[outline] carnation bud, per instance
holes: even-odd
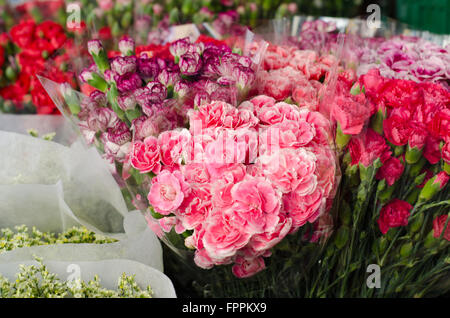
[[[378,245],[379,250],[381,254],[386,250],[388,243],[388,241],[385,236],[381,236],[383,237],[379,238]]]
[[[106,92],[108,88],[108,83],[98,74],[87,69],[86,69],[81,72],[79,76],[80,80],[84,83],[87,83],[92,86],[103,92]]]
[[[431,200],[440,190],[446,186],[450,178],[450,177],[445,171],[441,171],[427,182],[423,188],[419,195],[419,201],[424,202]]]
[[[394,146],[394,155],[397,157],[401,156],[404,152],[405,151],[405,147],[403,146]]]
[[[379,182],[377,186],[377,192],[379,193],[385,190],[386,188],[386,181],[387,180],[383,179],[380,181]]]
[[[422,184],[424,181],[426,177],[427,173],[425,172],[415,178],[414,180],[414,184],[417,186]]]
[[[338,249],[342,249],[346,244],[349,238],[350,232],[347,226],[341,226],[337,232],[334,242],[336,246]]]
[[[417,188],[414,188],[408,196],[406,200],[409,203],[414,206],[417,201],[418,197],[420,193],[421,189]]]
[[[107,55],[100,41],[101,40],[89,40],[87,46],[88,44],[88,51],[94,60],[94,61],[101,73],[110,68]]]
[[[449,164],[446,162],[444,162],[444,166],[443,169],[449,176],[450,174],[450,164]]]
[[[17,77],[17,73],[12,66],[7,66],[5,70],[5,74],[6,78],[10,81],[15,81]]]
[[[278,7],[278,8],[275,13],[275,17],[276,19],[280,19],[286,16],[288,12],[288,8],[287,4],[283,3]]]
[[[422,156],[422,149],[418,149],[417,147],[412,147],[412,149],[408,143],[407,148],[407,150],[405,155],[405,159],[408,164],[414,164],[418,162]]]
[[[112,109],[117,115],[121,120],[125,120],[125,116],[124,112],[120,107],[118,103],[118,101],[119,93],[116,85],[113,81],[110,86],[109,91],[108,89],[107,96],[108,100],[111,105]]]
[[[418,162],[417,162],[410,167],[409,174],[411,177],[415,177],[419,175],[422,172],[423,168],[427,161],[424,157],[421,157]]]
[[[352,217],[352,212],[350,207],[348,203],[344,200],[342,202],[341,211],[339,215],[339,217],[341,221],[344,225],[350,225]]]
[[[413,233],[418,232],[421,227],[423,223],[424,217],[423,213],[420,213],[416,218],[410,225],[410,229],[411,233]]]
[[[118,47],[122,55],[127,56],[131,56],[135,54],[135,41],[130,37],[125,35],[119,40]]]
[[[433,230],[431,230],[427,235],[424,242],[424,246],[428,249],[432,248],[437,245],[438,241],[439,242],[434,236]]]
[[[412,251],[412,243],[410,242],[403,244],[400,249],[400,254],[402,258],[406,258],[409,257]]]
[[[351,135],[347,135],[343,133],[339,121],[338,124],[336,134],[336,144],[340,150],[344,149],[346,145],[347,145],[351,138]]]

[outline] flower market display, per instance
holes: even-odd
[[[346,28],[326,18],[309,17],[299,14],[344,15],[343,8],[354,1],[316,1],[310,4],[300,1],[82,1],[26,2],[17,6],[1,4],[15,15],[0,22],[0,111],[0,122],[10,122],[0,136],[6,154],[0,161],[7,168],[0,175],[0,226],[8,229],[0,231],[0,297],[103,297],[126,298],[151,297],[350,298],[399,298],[444,297],[450,293],[450,57],[448,38],[396,32],[401,28],[374,31],[371,37],[354,27],[366,20],[347,21]],[[36,139],[46,122],[60,132],[70,130],[59,146],[56,131]],[[81,268],[77,289],[66,278],[73,264]],[[352,6],[346,14],[355,15],[365,7]],[[61,115],[57,125],[42,115]],[[23,114],[35,113],[36,122]],[[41,285],[30,284],[41,276]],[[30,199],[21,201],[18,191]]]

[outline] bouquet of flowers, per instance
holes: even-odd
[[[20,112],[44,114],[52,114],[58,112],[35,75],[46,70],[54,81],[61,82],[69,82],[74,86],[71,73],[66,73],[66,67],[69,56],[65,52],[60,50],[67,41],[67,37],[63,27],[56,23],[49,21],[37,23],[32,20],[26,20],[12,27],[10,31],[0,35],[0,85],[1,111],[6,112]],[[54,63],[49,70],[46,63],[51,57]],[[67,43],[66,50],[70,50],[71,44]]]
[[[270,45],[266,56],[267,43],[263,41],[246,42],[234,37],[232,48],[225,42],[202,36],[195,41],[185,38],[163,45],[136,46],[131,37],[125,36],[119,42],[119,56],[106,51],[98,40],[88,41],[88,49],[94,63],[80,73],[80,79],[95,88],[87,98],[64,85],[58,85],[42,77],[42,82],[63,113],[74,120],[89,143],[96,145],[111,164],[113,172],[130,191],[134,205],[145,213],[148,224],[163,241],[180,255],[204,269],[218,268],[213,273],[231,272],[239,278],[254,276],[265,268],[280,275],[283,279],[304,277],[290,260],[297,257],[315,266],[312,255],[318,252],[322,243],[332,233],[333,215],[333,200],[339,180],[339,171],[335,155],[333,129],[329,115],[321,110],[322,94],[332,88],[326,85],[338,60],[330,56],[321,56],[314,52]],[[258,287],[260,293],[268,293],[266,284]],[[282,80],[283,86],[280,94],[275,88]],[[290,86],[284,82],[287,76],[292,80]],[[274,252],[278,257],[269,257]]]
[[[318,296],[390,297],[395,296],[419,297],[440,294],[449,290],[448,274],[450,270],[448,237],[449,179],[449,118],[450,92],[440,84],[420,83],[405,79],[391,79],[381,76],[379,69],[373,69],[356,79],[339,81],[332,114],[337,123],[336,143],[342,151],[342,168],[345,173],[342,181],[340,198],[342,209],[335,241],[336,247],[343,252],[327,257],[327,262],[336,271],[323,282],[322,292]],[[384,278],[377,288],[361,286],[370,264],[380,267]]]

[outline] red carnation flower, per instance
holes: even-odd
[[[411,123],[410,112],[405,108],[395,108],[391,113],[387,119],[383,121],[383,130],[385,135],[389,142],[395,145],[400,146],[405,145],[408,141],[412,130]]]
[[[390,228],[402,226],[406,226],[408,223],[408,219],[410,215],[410,211],[412,207],[408,202],[397,199],[395,199],[386,205],[381,209],[380,214],[378,221],[379,226],[380,230],[383,234],[386,234]]]
[[[106,26],[99,29],[98,34],[99,38],[103,40],[108,40],[112,38],[112,35],[111,30],[109,26]]]
[[[441,157],[440,144],[440,140],[430,135],[426,138],[425,145],[423,152],[423,156],[432,164],[436,164],[440,161]]]
[[[438,138],[446,139],[450,138],[450,108],[446,108],[442,107],[434,116],[429,126],[429,130],[433,135],[434,136]]]
[[[19,64],[21,68],[21,73],[27,74],[29,76],[33,76],[43,70],[45,65],[45,61],[42,55],[39,51],[23,50],[25,51],[20,52],[17,57]]]
[[[389,107],[396,108],[400,107],[405,108],[412,110],[416,108],[419,105],[423,103],[423,95],[420,89],[418,84],[412,81],[404,80],[398,80],[394,79],[387,82],[382,93],[385,104]]]
[[[443,215],[436,217],[433,221],[433,236],[438,239],[441,235],[444,229],[445,224],[447,221],[448,215]],[[443,237],[445,240],[450,241],[450,223],[449,221],[445,230]]]
[[[391,154],[390,149],[383,137],[370,128],[368,128],[366,132],[357,137],[353,137],[350,141],[348,146],[352,162],[350,163],[353,165],[360,163],[367,167],[371,165],[377,158],[380,158],[382,163],[389,159]]]
[[[213,44],[217,46],[227,45],[225,41],[218,40],[208,36],[202,34],[197,38],[196,42],[198,43],[201,42],[206,44],[209,43]]]
[[[15,83],[13,84],[0,89],[0,96],[7,100],[11,100],[15,102],[21,102],[24,100],[25,94],[27,94],[29,90],[30,86],[30,76],[26,74],[22,73],[21,73]]]
[[[376,179],[379,180],[385,179],[387,184],[391,187],[402,175],[404,170],[404,166],[399,159],[395,157],[392,157],[387,160],[379,170],[376,175]]]
[[[34,21],[26,21],[21,23],[20,23],[11,28],[10,33],[13,42],[21,48],[27,49],[25,48],[27,48],[32,44],[34,37],[36,25]]]
[[[63,45],[66,40],[66,36],[64,30],[62,26],[54,22],[50,21],[45,21],[37,26],[35,32],[35,40],[33,44],[33,48],[39,51],[47,51],[48,55],[52,53]]]
[[[442,153],[442,157],[444,161],[448,164],[450,164],[450,141],[443,146],[443,147],[441,151]]]

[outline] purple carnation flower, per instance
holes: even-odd
[[[159,133],[158,128],[156,124],[152,119],[146,116],[141,116],[141,117],[134,119],[132,123],[132,128],[134,131],[134,139],[137,140],[142,140],[149,136],[155,136]]]
[[[137,69],[138,73],[142,78],[147,79],[152,79],[156,77],[159,73],[160,69],[160,67],[156,59],[154,58],[139,58],[137,61]]]
[[[114,58],[111,63],[111,70],[115,72],[119,75],[123,75],[127,73],[132,73],[136,71],[137,58],[134,56],[120,56]]]
[[[126,94],[118,97],[117,101],[120,108],[125,111],[134,109],[136,105],[136,100],[133,94]]]
[[[159,74],[157,78],[160,83],[167,87],[173,87],[181,78],[178,72],[171,72],[164,69]]]
[[[174,92],[178,98],[182,98],[186,96],[188,94],[190,86],[184,81],[179,81],[175,84],[174,88]]]
[[[98,106],[101,107],[105,107],[107,104],[107,99],[106,94],[98,90],[92,91],[88,98]]]
[[[134,52],[135,46],[135,41],[130,37],[125,35],[119,40],[118,47],[120,52],[124,55],[130,55]]]
[[[191,75],[196,75],[200,70],[202,66],[202,62],[201,57],[199,54],[194,52],[195,53],[187,53],[182,56],[181,57],[179,62],[180,72],[184,75],[193,76]]]
[[[167,96],[167,90],[165,86],[159,82],[155,81],[150,81],[152,82],[147,83],[146,87],[148,90],[150,94],[155,101],[162,102]]]
[[[127,74],[120,76],[115,76],[115,78],[119,92],[123,93],[136,90],[137,88],[141,87],[142,83],[142,81],[140,77],[135,73],[127,73]]]
[[[101,42],[102,41],[94,39],[96,40],[92,40],[88,41],[87,45],[89,54],[92,56],[93,55],[99,55],[100,51],[104,48],[103,47]]]
[[[122,145],[126,143],[127,142],[131,141],[131,133],[127,126],[124,122],[120,121],[118,121],[114,127],[110,128],[109,127],[107,131],[108,135],[108,140],[113,143],[118,145]]]
[[[204,91],[201,91],[197,92],[194,98],[194,106],[197,107],[201,106],[201,105],[210,103],[211,101],[210,97],[208,93]]]
[[[90,112],[87,121],[87,125],[89,129],[96,132],[99,131],[105,132],[109,128],[114,127],[119,120],[117,116],[114,111],[109,108],[104,107],[100,107],[95,109]]]
[[[187,36],[186,38],[180,39],[170,44],[169,50],[170,52],[176,59],[181,57],[183,55],[191,51],[193,49],[191,48],[192,44]]]

